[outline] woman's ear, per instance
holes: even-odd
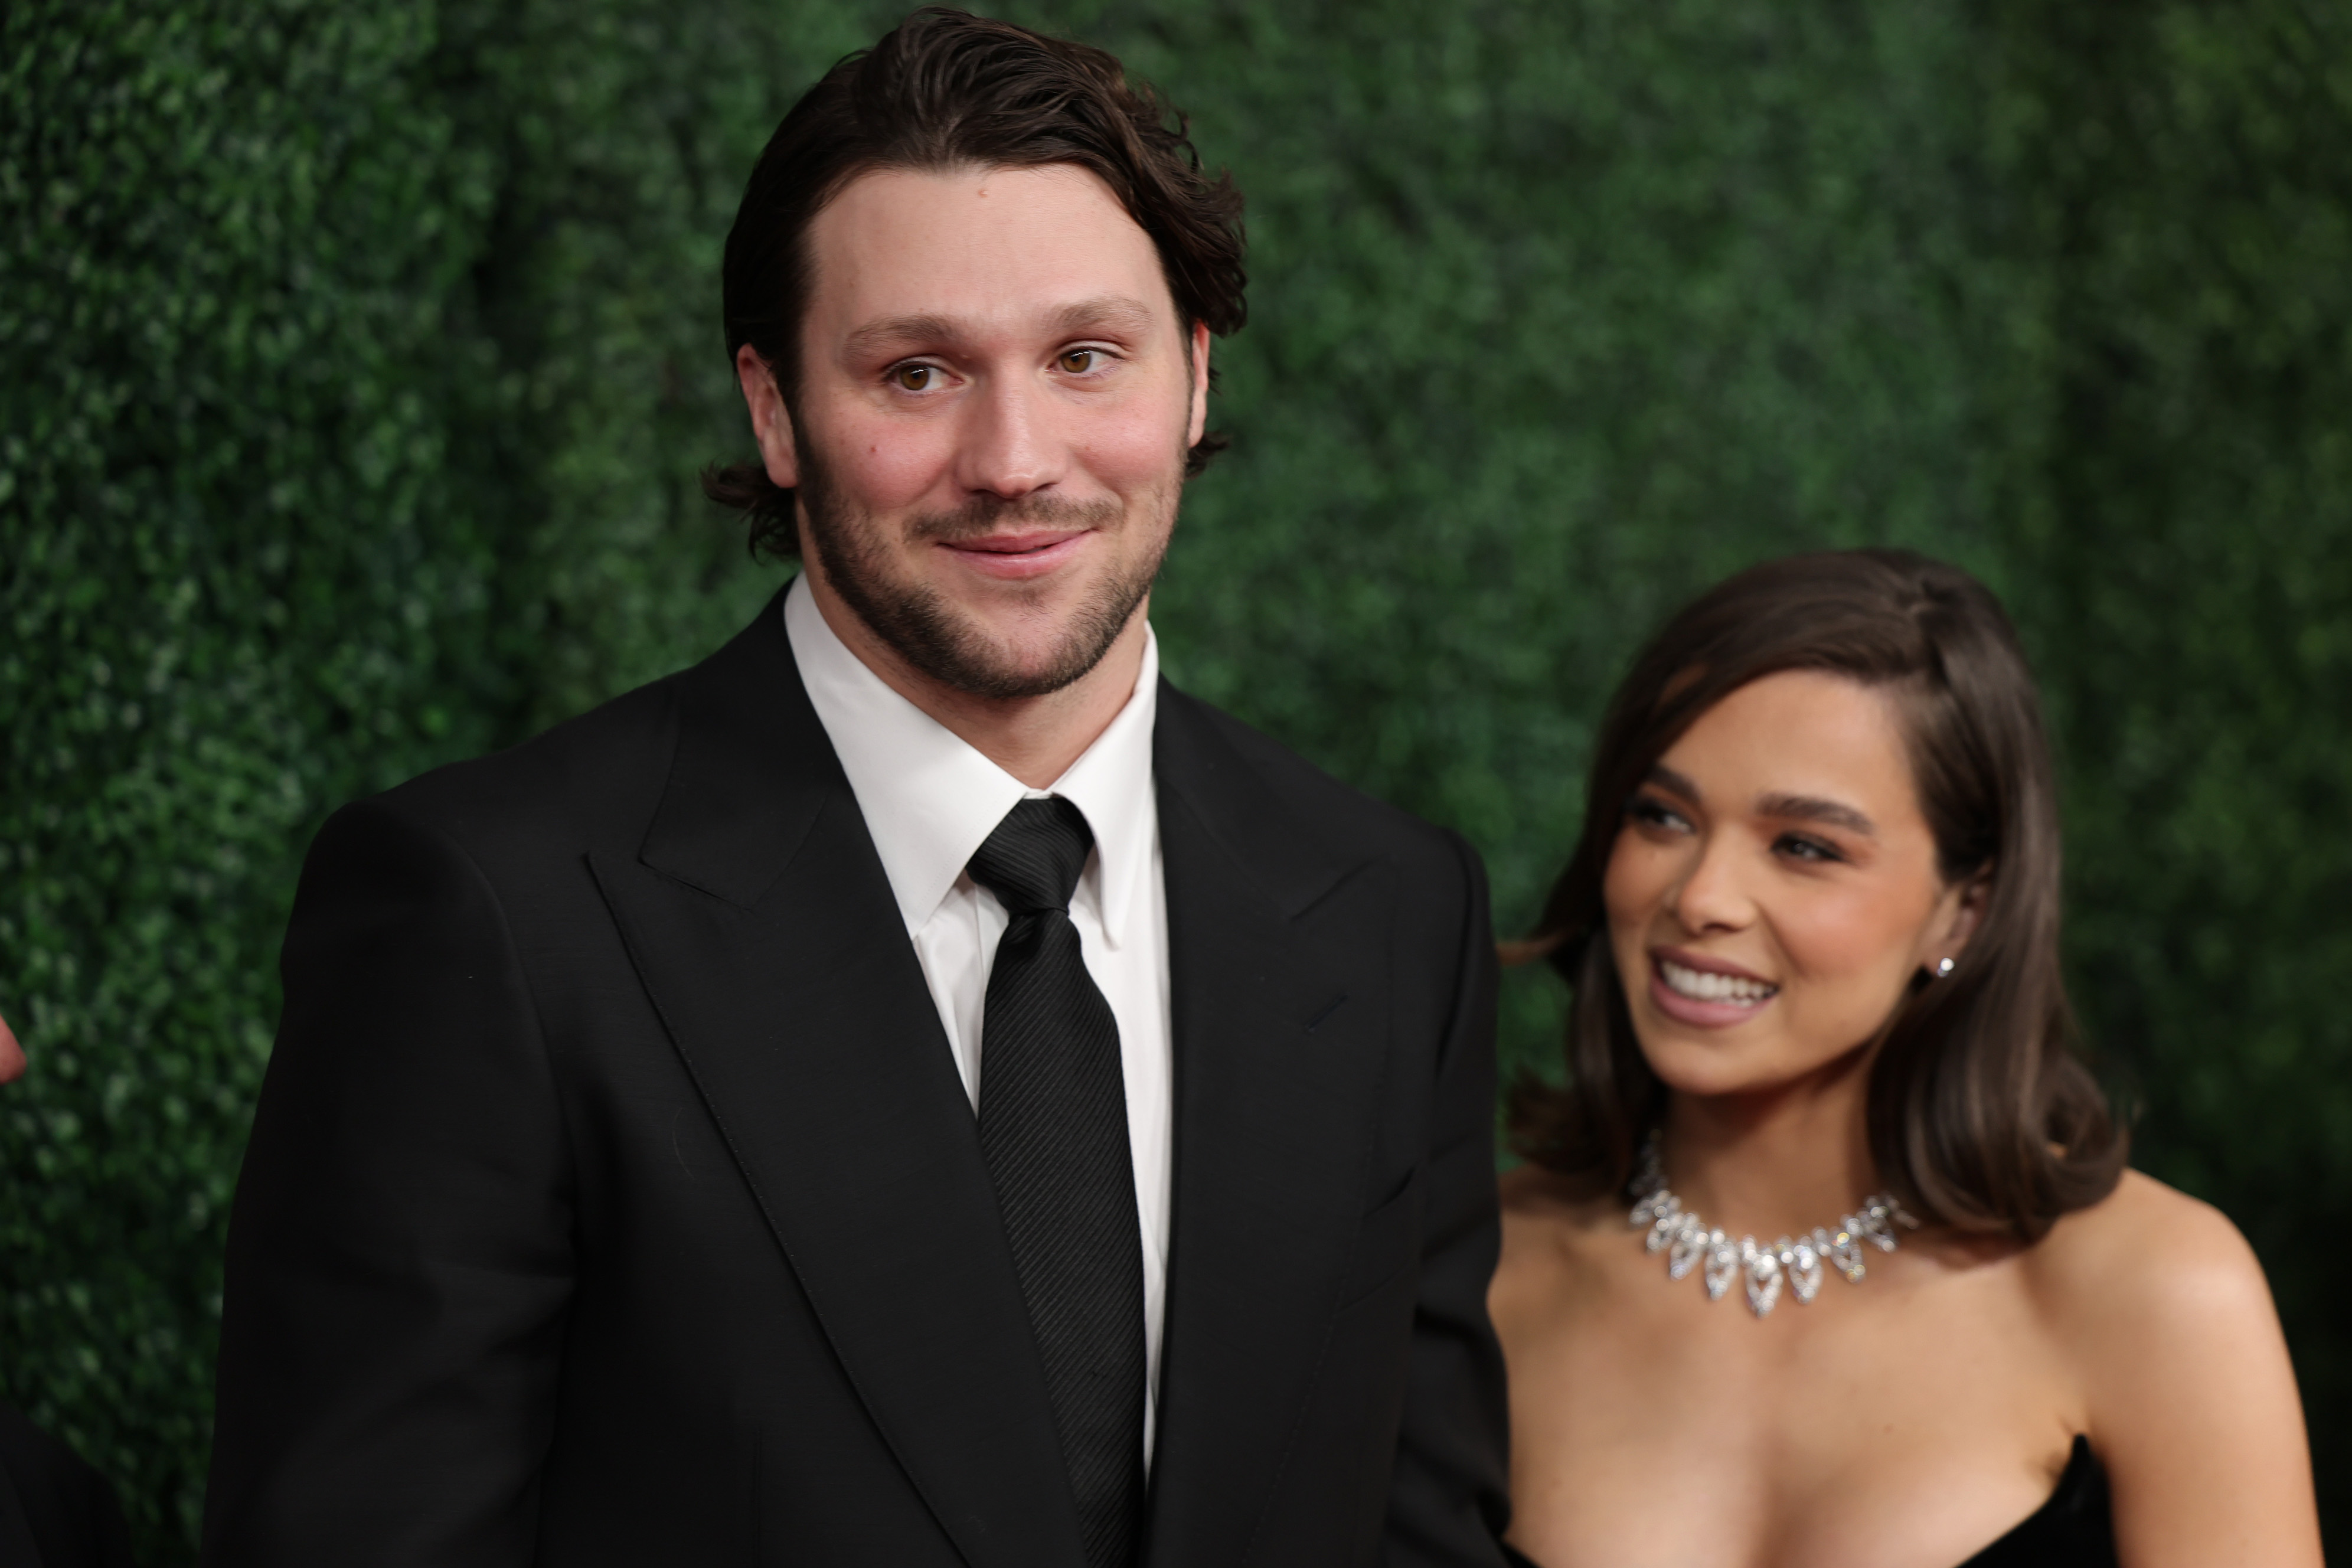
[[[1930,923],[1922,965],[1930,974],[1947,973],[1938,965],[1957,960],[1979,927],[1990,898],[1993,868],[1988,865],[1947,890],[1939,906],[1937,919]]]
[[[736,361],[740,384],[770,480],[782,489],[798,489],[796,445],[792,417],[782,397],[772,369],[749,343],[738,348]]]

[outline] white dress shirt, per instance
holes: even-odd
[[[1087,970],[1112,1010],[1119,1038],[1141,1243],[1147,1367],[1145,1458],[1150,1460],[1164,1309],[1169,1225],[1171,1036],[1165,895],[1151,752],[1158,671],[1156,640],[1149,629],[1137,686],[1113,721],[1048,790],[1031,790],[891,689],[837,638],[802,579],[789,586],[783,614],[791,646],[808,695],[845,772],[890,884],[969,1097],[977,1111],[982,1084],[982,1013],[989,971],[1008,919],[995,897],[966,874],[968,861],[1018,801],[1060,795],[1082,812],[1096,839],[1069,910]]]

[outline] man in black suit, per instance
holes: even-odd
[[[857,1563],[1016,1568],[1499,1563],[1505,1471],[1502,1370],[1483,1303],[1497,1239],[1492,1158],[1492,952],[1478,862],[1463,842],[1348,791],[1257,734],[1160,682],[1146,609],[1187,475],[1204,459],[1210,340],[1243,320],[1239,200],[1108,55],[953,12],[923,11],[809,91],[762,154],[727,247],[727,323],[761,459],[710,479],[803,574],[715,657],[499,756],[445,770],[337,814],[311,850],[285,948],[286,1007],[232,1221],[205,1561],[217,1565]]]

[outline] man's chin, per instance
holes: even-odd
[[[1002,700],[1040,698],[1064,689],[1093,672],[1117,638],[1104,638],[1097,628],[1084,628],[1094,635],[1072,635],[1080,629],[1065,625],[1057,637],[1049,642],[996,637],[983,624],[967,623],[964,636],[954,638],[950,646],[931,647],[927,674],[971,695]]]

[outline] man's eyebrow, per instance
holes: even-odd
[[[934,315],[911,314],[881,319],[863,324],[851,331],[844,341],[844,349],[851,357],[863,357],[883,350],[908,348],[919,344],[955,344],[961,336],[955,324],[947,318]]]
[[[1145,303],[1124,296],[1103,296],[1066,305],[1055,313],[1052,324],[1059,333],[1076,335],[1091,330],[1112,329],[1139,334],[1150,328],[1154,312]]]
[[[1807,821],[1843,827],[1866,836],[1875,837],[1875,826],[1867,815],[1841,803],[1819,797],[1786,795],[1769,795],[1758,798],[1758,814],[1769,817]]]

